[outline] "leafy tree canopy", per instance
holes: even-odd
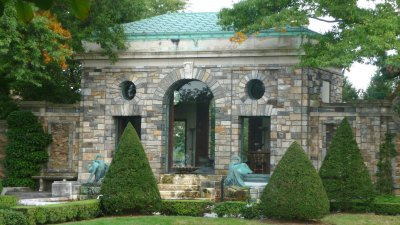
[[[363,94],[363,98],[367,100],[372,100],[385,99],[392,98],[395,90],[396,82],[394,79],[389,79],[385,78],[385,76],[380,73],[376,73],[371,79],[371,80],[367,88]]]
[[[0,19],[0,69],[1,91],[8,96],[10,89],[14,90],[22,83],[27,82],[39,86],[41,80],[49,80],[52,76],[52,71],[48,68],[56,68],[60,71],[67,68],[66,62],[73,52],[69,45],[71,38],[71,34],[68,30],[64,29],[56,18],[47,11],[37,11],[31,23],[26,24],[17,19],[15,7],[12,0],[5,7],[4,15]]]
[[[55,2],[52,10],[61,22],[73,35],[73,42],[72,46],[75,51],[79,52],[83,51],[82,40],[88,40],[100,44],[103,49],[105,54],[115,60],[116,60],[115,50],[121,50],[125,49],[125,38],[122,24],[138,20],[149,17],[176,11],[184,9],[186,2],[183,0],[120,0],[116,1],[112,0],[91,0],[91,6],[90,13],[85,21],[78,20],[68,11],[69,7],[68,2],[60,1]]]
[[[326,0],[284,0],[280,1],[270,0],[244,0],[234,5],[232,9],[223,9],[220,13],[220,22],[223,27],[247,34],[271,28],[284,32],[287,26],[295,27],[309,25],[309,18],[326,21],[334,25],[332,30],[324,34],[314,35],[311,39],[317,39],[318,43],[307,43],[303,45],[305,52],[301,59],[301,66],[326,67],[330,66],[348,68],[355,60],[359,62],[386,55],[384,63],[385,67],[392,73],[400,74],[400,58],[398,52],[400,45],[399,37],[400,31],[399,0],[369,1],[376,3],[374,8],[359,7],[357,0],[340,0],[336,1]],[[393,54],[387,55],[390,50]]]
[[[1,0],[0,9],[4,6],[3,14],[0,20],[0,60],[0,92],[8,96],[10,90],[26,99],[33,100],[44,100],[62,103],[71,103],[79,99],[79,93],[81,70],[80,63],[72,60],[73,54],[83,52],[82,40],[89,40],[100,44],[109,57],[116,60],[115,50],[125,49],[125,37],[123,32],[122,23],[130,22],[152,16],[183,9],[187,3],[183,0],[89,0],[91,8],[84,21],[76,19],[73,6],[73,2],[79,8],[86,7],[86,1],[76,1],[72,0],[64,1],[43,1]],[[33,18],[28,24],[18,19],[19,8],[17,7],[20,2],[26,3],[33,11]],[[50,11],[44,11],[40,9],[50,9]],[[45,2],[52,2],[46,5]],[[35,3],[36,7],[31,3]]]
[[[360,90],[357,90],[349,80],[347,77],[344,77],[343,84],[342,94],[342,98],[343,102],[351,102],[356,100],[360,98],[359,97]]]
[[[44,10],[47,10],[51,8],[55,1],[56,0],[18,0],[14,1],[15,7],[18,17],[21,21],[28,22],[32,20],[34,16],[34,6]],[[90,4],[90,0],[66,0],[70,7],[70,11],[77,17],[81,19],[85,19],[89,13]],[[2,16],[4,12],[5,5],[11,0],[0,0],[0,16]]]

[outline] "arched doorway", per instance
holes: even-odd
[[[168,119],[167,128],[168,132],[167,161],[167,172],[172,173],[177,172],[181,168],[190,168],[194,167],[198,168],[197,173],[214,173],[215,134],[214,130],[215,122],[215,108],[213,102],[213,94],[205,83],[197,80],[180,80],[173,85],[168,97],[169,101],[168,108]]]

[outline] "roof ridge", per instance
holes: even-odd
[[[156,38],[169,38],[175,36],[180,38],[184,37],[188,38],[199,37],[206,38],[215,37],[228,38],[232,36],[234,32],[233,30],[224,30],[218,23],[218,12],[173,12],[152,17],[141,20],[123,24],[125,33],[129,38],[149,36]],[[298,35],[305,32],[310,32],[306,29],[302,28],[292,28],[288,30],[290,34],[284,34],[280,33],[279,35]],[[270,35],[276,35],[271,33],[271,31],[264,31]]]

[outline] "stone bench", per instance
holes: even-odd
[[[76,181],[78,177],[77,174],[65,173],[45,173],[40,175],[34,176],[32,176],[32,179],[39,180],[39,191],[43,191],[46,189],[45,184],[45,182],[53,183],[55,181]],[[51,185],[50,183],[49,187]]]

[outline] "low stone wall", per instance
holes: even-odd
[[[384,139],[386,133],[389,132],[396,135],[395,139],[398,156],[394,159],[393,166],[395,183],[395,187],[400,192],[400,125],[394,121],[391,102],[387,101],[359,101],[354,103],[327,104],[310,109],[309,143],[309,154],[316,168],[320,167],[323,160],[327,153],[329,144],[337,127],[343,118],[347,117],[350,123],[353,128],[353,132],[361,152],[370,174],[375,182],[376,177],[379,148]]]

